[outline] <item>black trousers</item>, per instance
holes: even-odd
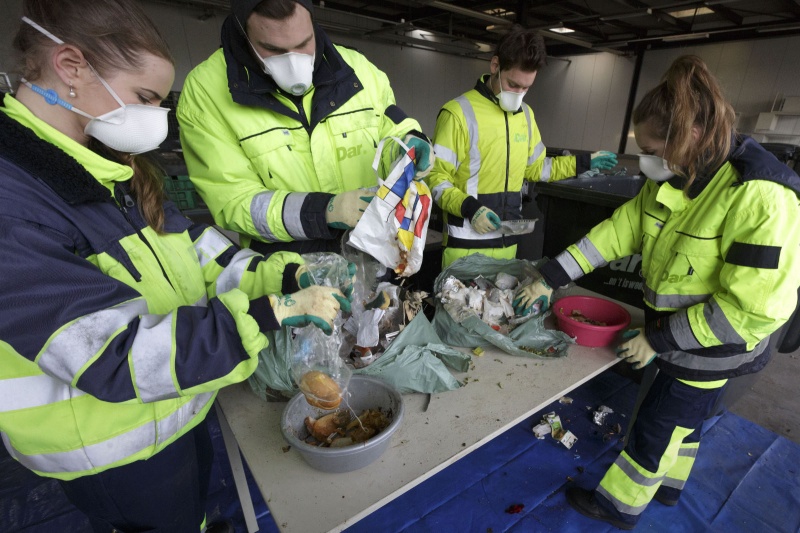
[[[199,533],[204,518],[213,454],[212,443],[204,420],[196,427],[150,459],[132,463],[97,474],[60,482],[67,497],[77,508],[88,516],[95,533],[109,533],[115,529],[123,533]]]

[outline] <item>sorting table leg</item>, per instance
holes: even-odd
[[[223,439],[231,466],[236,487],[246,524],[248,533],[254,533],[258,531],[258,525],[244,470],[242,459],[239,450],[238,444],[226,418],[218,402],[215,402],[215,408],[218,416]]]

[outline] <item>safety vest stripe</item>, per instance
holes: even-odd
[[[646,508],[649,502],[639,506],[634,506],[628,505],[622,502],[609,493],[610,492],[601,485],[599,485],[595,490],[609,500],[617,510],[623,513],[631,515],[640,515]]]
[[[138,298],[116,306],[83,316],[66,325],[51,340],[37,360],[40,367],[48,373],[67,383],[71,383],[75,377],[90,360],[103,350],[109,340],[118,332],[125,329],[132,320],[147,313],[147,303],[144,298]]]
[[[268,214],[271,201],[275,193],[274,191],[265,191],[254,196],[251,202],[250,209],[250,214],[255,228],[261,236],[270,241],[277,241],[278,239],[271,229],[268,222]]]
[[[171,438],[186,426],[209,401],[213,400],[215,393],[211,392],[196,396],[165,418],[154,423],[150,421],[132,430],[99,443],[88,445],[75,450],[45,454],[37,454],[27,455],[14,448],[6,434],[2,432],[2,438],[9,453],[24,466],[31,470],[45,474],[74,473],[86,472],[96,468],[103,468],[125,459],[148,448],[154,448]]]
[[[678,345],[684,350],[700,349],[704,347],[697,340],[691,328],[688,317],[688,313],[685,309],[681,309],[669,318],[669,329]]]
[[[242,278],[253,258],[260,255],[256,252],[250,249],[242,249],[237,252],[229,264],[218,277],[216,281],[216,293],[219,295],[239,287]]]
[[[535,147],[533,153],[528,160],[527,164],[530,165],[532,164],[545,152],[546,148],[544,144],[540,140]]]
[[[132,370],[136,386],[143,402],[147,403],[155,401],[178,397],[180,393],[176,388],[173,378],[171,360],[173,341],[173,312],[165,315],[145,315],[141,318],[136,336],[131,347]]]
[[[552,167],[553,163],[553,158],[549,157],[545,157],[543,161],[542,172],[541,171],[540,181],[544,182],[548,182],[551,176]]]
[[[683,295],[681,294],[657,294],[655,291],[645,284],[643,291],[645,300],[653,307],[659,309],[667,308],[674,309],[686,308],[699,303],[703,303],[709,300],[710,294]]]
[[[599,268],[609,264],[592,242],[590,241],[588,237],[584,236],[576,243],[577,248],[579,249],[594,268]]]
[[[302,223],[302,207],[307,197],[307,193],[291,193],[285,198],[284,203],[282,216],[285,229],[294,240],[308,240],[309,238],[305,232]]]
[[[434,187],[431,191],[435,201],[438,203],[440,200],[443,193],[446,189],[454,187],[452,183],[448,181],[443,181]]]
[[[470,175],[467,181],[466,188],[466,193],[471,196],[477,198],[478,194],[478,190],[479,174],[481,166],[481,154],[478,146],[479,142],[479,128],[474,109],[468,99],[463,94],[454,100],[461,106],[468,128],[470,167],[469,165]]]
[[[659,358],[674,365],[687,369],[709,371],[723,371],[732,370],[751,362],[764,352],[768,345],[769,337],[758,343],[752,351],[736,355],[721,357],[699,357],[695,354],[691,354],[681,351],[675,351],[659,354]]]
[[[705,305],[703,311],[703,315],[710,329],[722,344],[739,344],[744,345],[746,342],[733,327],[717,301],[712,297]]]
[[[570,278],[572,281],[584,275],[584,272],[574,257],[567,251],[564,251],[557,255],[555,259],[561,266]]]
[[[194,242],[194,247],[198,257],[201,267],[204,267],[233,245],[232,242],[213,227],[208,227],[202,234],[198,240]]]
[[[669,477],[665,477],[662,483],[662,486],[673,488],[679,490],[683,490],[687,480],[683,480]]]
[[[443,145],[439,144],[434,144],[434,153],[436,158],[444,161],[452,165],[455,169],[457,171],[461,163],[458,159],[457,155],[454,151],[447,147]]]
[[[0,398],[4,398],[0,405],[0,412],[7,412],[44,406],[84,395],[83,391],[77,389],[62,381],[45,374],[0,380]]]

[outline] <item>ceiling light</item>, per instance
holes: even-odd
[[[565,27],[556,27],[554,28],[550,28],[549,31],[555,32],[560,34],[573,33],[575,30]]]
[[[702,15],[711,14],[715,12],[707,7],[700,7],[700,8],[680,10],[668,12],[666,13],[676,18],[690,18],[698,15]]]
[[[707,38],[709,37],[709,33],[694,33],[690,34],[681,34],[662,37],[662,41],[666,42],[670,42],[687,40]]]

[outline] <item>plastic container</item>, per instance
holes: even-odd
[[[578,345],[593,347],[608,346],[616,341],[620,332],[629,326],[631,318],[627,310],[615,303],[602,298],[578,295],[561,298],[553,304],[553,311],[557,319],[559,329],[575,338]],[[578,311],[589,320],[608,324],[604,326],[595,325],[569,318],[573,311]]]
[[[309,434],[303,422],[308,415],[317,418],[334,411],[316,408],[308,404],[302,393],[298,393],[288,403],[281,418],[281,430],[285,439],[304,459],[314,469],[326,472],[338,473],[352,471],[365,467],[379,458],[389,446],[392,436],[401,425],[404,414],[404,403],[401,395],[393,386],[380,379],[368,376],[353,375],[339,409],[346,409],[348,402],[351,409],[358,414],[367,409],[381,408],[385,412],[391,412],[391,422],[383,431],[363,443],[339,448],[318,447],[305,443],[303,439]]]

